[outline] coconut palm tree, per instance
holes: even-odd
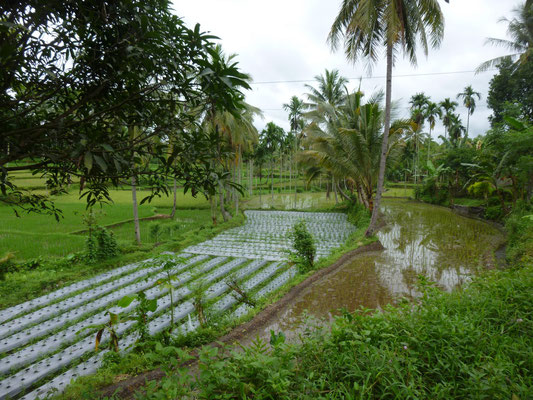
[[[320,103],[327,103],[333,106],[339,106],[344,102],[345,96],[345,87],[348,82],[348,79],[340,75],[339,71],[335,69],[330,72],[326,68],[324,75],[318,75],[314,78],[317,82],[318,88],[306,84],[305,87],[310,91],[307,95],[308,100],[307,107],[311,109],[316,109]]]
[[[455,145],[459,142],[459,139],[461,139],[462,135],[466,130],[458,114],[451,114],[450,116],[449,129],[449,134],[451,143]]]
[[[442,118],[442,112],[441,108],[438,104],[434,102],[428,101],[424,110],[426,118],[429,124],[429,131],[428,161],[430,160],[430,156],[432,136],[432,132],[435,126],[437,117]]]
[[[471,85],[469,85],[464,88],[464,91],[458,94],[457,97],[458,99],[461,98],[463,99],[463,104],[467,109],[467,118],[466,135],[468,135],[469,129],[469,121],[470,115],[472,115],[475,109],[476,105],[475,98],[481,99],[481,93],[474,91]]]
[[[289,113],[288,117],[290,125],[290,130],[295,133],[300,132],[303,128],[304,121],[303,118],[303,114],[305,110],[305,103],[300,99],[296,96],[292,96],[290,102],[283,105],[283,109]]]
[[[289,160],[289,187],[292,187],[292,169],[294,156],[294,152],[299,148],[302,137],[302,133],[304,128],[304,121],[303,114],[306,107],[305,103],[296,96],[292,96],[289,104],[283,104],[283,109],[289,113],[288,118],[289,118],[290,128],[291,132],[287,136],[288,142],[287,140],[284,147],[288,150]],[[295,192],[295,198],[297,195],[297,188],[295,184],[294,188]]]
[[[430,100],[422,91],[412,96],[410,101],[411,107],[411,118],[415,123],[414,140],[416,156],[416,162],[413,162],[414,166],[415,176],[415,183],[416,185],[419,173],[418,169],[419,161],[419,153],[420,133],[424,124],[425,120],[425,109],[427,105]]]
[[[509,49],[512,53],[507,55],[495,58],[487,61],[483,63],[476,69],[476,73],[482,72],[500,65],[505,60],[511,60],[517,66],[524,64],[533,54],[533,0],[526,0],[525,2],[514,9],[513,12],[515,14],[514,18],[510,20],[504,17],[500,18],[500,22],[504,22],[508,24],[507,33],[511,39],[488,38],[486,43],[497,46],[501,46]]]
[[[258,135],[252,123],[254,115],[260,115],[260,110],[245,103],[244,96],[239,90],[244,89],[249,89],[250,76],[240,71],[238,67],[238,62],[234,60],[238,55],[232,54],[226,56],[221,46],[219,44],[209,51],[211,59],[211,69],[223,72],[226,76],[226,84],[236,89],[237,93],[233,100],[234,108],[239,111],[228,112],[224,105],[217,105],[214,96],[209,102],[208,110],[205,116],[203,124],[204,128],[209,129],[222,139],[218,150],[219,156],[217,160],[224,170],[219,176],[219,184],[220,206],[224,221],[232,217],[224,208],[224,194],[226,187],[236,188],[235,182],[231,182],[227,177],[229,170],[233,168],[234,181],[237,175],[236,171],[242,149],[243,143],[248,139],[253,142],[257,142]],[[200,76],[200,83],[208,87],[212,84],[208,79],[209,73]],[[210,196],[211,208],[213,212],[214,196]],[[238,208],[238,195],[233,191],[236,202],[236,208]],[[216,214],[212,214],[213,222],[216,223]],[[233,157],[225,157],[229,153],[233,153]]]
[[[384,111],[381,105],[383,98],[383,92],[373,95],[365,105],[362,100],[363,94],[360,90],[346,96],[344,104],[338,107],[323,103],[317,110],[308,113],[311,123],[306,127],[307,139],[307,149],[300,153],[300,160],[307,168],[306,174],[309,180],[313,179],[320,175],[324,170],[333,176],[335,182],[348,182],[348,186],[354,190],[359,201],[372,211],[373,205],[373,191],[379,172]],[[394,124],[391,130],[394,140],[389,141],[388,152],[395,147],[399,134],[403,132],[398,124]],[[337,191],[346,199],[351,201],[350,197],[336,184]],[[404,128],[408,124],[404,121]]]
[[[447,131],[450,125],[450,119],[458,104],[457,102],[453,101],[449,98],[445,98],[444,100],[439,103],[440,107],[442,108],[444,112],[441,116],[443,124],[445,128],[445,137],[447,140]]]
[[[384,128],[380,161],[380,167],[375,205],[367,235],[372,235],[376,227],[384,181],[390,124],[392,77],[392,68],[397,55],[403,51],[414,65],[417,61],[416,52],[419,41],[426,56],[430,47],[438,47],[443,37],[444,25],[444,18],[437,0],[343,0],[340,11],[331,28],[328,40],[333,50],[338,48],[340,40],[344,39],[345,54],[349,60],[355,61],[362,56],[367,59],[369,67],[376,63],[381,45],[386,48],[386,84]]]

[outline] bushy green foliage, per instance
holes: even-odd
[[[507,218],[505,226],[508,236],[508,247],[507,252],[508,260],[512,263],[521,264],[533,262],[533,205],[525,203],[519,203],[511,215]]]
[[[431,204],[435,204],[440,205],[446,204],[449,200],[449,189],[444,185],[438,184],[436,180],[426,180],[422,185],[415,188],[415,198]]]
[[[13,265],[13,263],[11,260],[15,257],[14,253],[10,252],[9,252],[1,257],[0,259],[0,280],[4,280],[5,278],[5,274],[10,271]]]
[[[93,262],[100,261],[119,255],[119,250],[118,245],[112,232],[101,226],[97,226],[90,235],[86,238],[85,260],[90,263]]]
[[[495,189],[493,185],[488,181],[484,180],[486,181],[482,181],[476,182],[468,187],[467,189],[469,194],[475,197],[476,198],[482,198],[487,199],[493,193]]]
[[[307,229],[305,221],[300,221],[294,225],[290,235],[292,240],[293,247],[295,251],[291,254],[291,258],[297,263],[300,272],[304,273],[313,268],[314,263],[314,259],[316,255],[316,248],[314,239],[310,232]]]
[[[503,211],[500,205],[496,205],[494,206],[490,206],[486,208],[484,217],[489,220],[497,221],[501,220],[504,215]]]

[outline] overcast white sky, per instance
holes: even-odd
[[[240,67],[254,78],[253,91],[247,92],[247,102],[263,110],[265,118],[254,122],[260,131],[268,121],[273,121],[285,129],[289,128],[287,114],[282,108],[283,103],[288,103],[291,96],[296,95],[303,99],[306,92],[305,83],[312,84],[314,76],[321,74],[327,69],[338,69],[344,77],[351,78],[350,87],[359,86],[359,78],[363,78],[361,87],[368,94],[385,87],[385,61],[378,62],[370,76],[363,61],[354,65],[346,61],[342,50],[332,54],[326,42],[327,35],[341,4],[341,0],[272,0],[268,1],[248,0],[174,0],[174,10],[190,27],[199,22],[203,31],[208,31],[221,38],[221,43],[226,53],[237,53]],[[456,73],[450,72],[473,71],[482,61],[508,53],[503,49],[484,45],[486,37],[506,38],[506,23],[497,23],[501,16],[511,17],[511,11],[519,4],[520,0],[450,0],[450,4],[440,1],[446,24],[443,43],[439,49],[431,50],[428,58],[419,52],[418,68],[413,67],[407,60],[399,59],[393,71],[393,75],[421,75],[405,77],[398,76],[393,79],[393,99],[401,102],[402,109],[407,117],[409,98],[417,92],[423,91],[436,102],[450,96],[453,100],[469,84],[483,95],[470,121],[470,137],[482,134],[489,128],[488,118],[490,111],[486,105],[488,86],[494,71],[476,75],[472,72]],[[444,131],[440,124],[432,134],[435,138]],[[460,106],[459,111],[466,126],[466,109]],[[265,83],[273,81],[297,81],[301,82]],[[437,75],[423,75],[441,73]]]

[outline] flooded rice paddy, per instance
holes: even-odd
[[[331,274],[323,278],[304,290],[298,298],[280,314],[279,318],[260,332],[253,333],[267,339],[271,330],[285,332],[288,338],[294,337],[308,324],[321,320],[329,320],[343,308],[352,311],[360,307],[379,309],[404,297],[412,298],[418,296],[417,283],[420,275],[435,283],[444,290],[450,291],[470,280],[472,276],[486,268],[487,260],[491,259],[497,247],[503,243],[503,236],[496,228],[484,222],[459,216],[447,208],[434,206],[403,200],[387,200],[384,204],[382,210],[386,216],[387,224],[377,235],[386,250],[357,255]]]

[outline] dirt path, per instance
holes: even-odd
[[[260,312],[251,320],[235,328],[226,335],[209,345],[215,347],[221,347],[222,344],[233,344],[245,341],[251,338],[255,338],[258,332],[260,332],[278,318],[305,289],[309,287],[322,278],[334,272],[344,265],[349,263],[353,258],[363,253],[384,250],[379,240],[370,244],[361,247],[345,254],[329,267],[320,270],[293,288],[277,302],[270,305]],[[134,392],[146,384],[146,382],[161,379],[165,375],[162,370],[158,369],[152,371],[148,371],[139,375],[125,379],[105,388],[101,392],[101,397],[117,396],[121,399],[133,399]],[[187,366],[191,369],[191,373],[194,373],[198,361],[194,359],[182,365]],[[192,355],[197,357],[197,351],[193,351]]]

